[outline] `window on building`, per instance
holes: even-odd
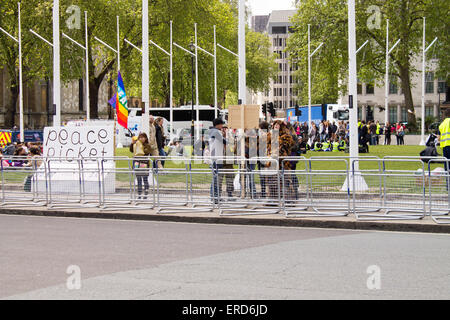
[[[360,80],[358,78],[357,83],[357,94],[362,94],[362,84]]]
[[[425,109],[425,118],[429,117],[433,117],[434,115],[434,107],[432,106],[426,106]]]
[[[397,78],[398,77],[393,77],[392,75],[389,79],[389,94],[396,94],[398,93]]]
[[[366,94],[374,94],[374,83],[372,82],[368,83],[366,85]]]
[[[390,106],[389,109],[389,123],[391,123],[392,124],[397,122],[398,121],[397,116],[397,107],[395,106]]]
[[[446,79],[440,77],[438,80],[438,93],[445,93],[446,91],[447,86]]]
[[[283,71],[283,64],[281,63],[279,63],[279,71]]]
[[[406,122],[407,120],[407,108],[405,107],[401,107],[401,117],[400,121],[402,122]]]
[[[287,28],[284,26],[275,26],[273,27],[272,28],[272,34],[286,34],[287,32]]]
[[[434,93],[434,73],[432,72],[426,72],[425,79],[425,93],[430,94]]]

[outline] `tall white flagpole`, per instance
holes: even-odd
[[[197,134],[197,138],[200,139],[200,135],[199,116],[199,96],[198,67],[198,47],[197,28],[197,23],[195,23],[195,68],[196,88],[196,110],[197,108],[196,114],[197,128],[196,132]]]
[[[54,0],[53,3],[53,66],[53,103],[55,107],[55,115],[53,121],[53,125],[57,127],[61,126],[61,92],[60,63],[60,36],[59,13],[59,0]]]
[[[22,67],[23,69],[22,62],[22,45],[21,24],[21,12],[20,1],[18,4],[18,33],[19,55],[19,102],[20,124],[20,142],[24,142],[24,120],[23,95],[23,78]]]
[[[422,66],[422,104],[421,117],[422,115],[421,124],[421,140],[420,145],[425,145],[425,101],[426,69],[426,53],[435,43],[438,39],[437,37],[432,41],[428,47],[426,47],[426,19],[424,16],[423,21],[423,40],[422,47],[423,45]]]
[[[238,30],[238,44],[239,66],[239,89],[238,98],[242,104],[246,104],[246,52],[245,29],[245,0],[239,0],[239,12],[238,19],[239,23]]]
[[[349,94],[353,99],[353,108],[349,110],[349,123],[350,145],[350,156],[351,160],[357,158],[359,155],[359,143],[358,139],[357,116],[358,105],[357,92],[357,72],[356,49],[356,34],[355,11],[355,0],[348,0],[348,26],[349,48],[348,46],[349,54],[349,79],[348,88]],[[354,166],[355,170],[359,170],[359,163],[356,161]]]
[[[426,55],[426,47],[425,49],[426,41],[426,19],[427,18],[423,17],[423,34],[422,49],[423,47],[422,54],[422,86],[421,107],[421,138],[420,145],[425,145],[425,79],[426,81],[425,77]]]
[[[308,116],[309,128],[311,129],[312,122],[311,99],[311,56],[310,37],[310,24],[308,24]]]
[[[216,49],[217,51],[216,38],[216,27],[214,24],[214,102],[215,114],[215,118],[219,117],[218,116],[218,110],[217,91],[217,54]]]
[[[143,0],[142,3],[143,10],[142,27],[142,101],[144,104],[144,108],[145,112],[142,118],[142,131],[149,135],[149,112],[150,114],[149,105],[149,67],[149,17],[148,0]]]
[[[121,68],[120,61],[120,27],[119,16],[117,16],[117,50],[118,66],[118,70],[119,72]]]
[[[386,64],[385,85],[385,125],[386,125],[388,121],[389,111],[388,101],[389,89],[389,19],[387,19],[386,34]]]
[[[170,138],[172,142],[172,140],[174,136],[173,119],[173,23],[174,22],[170,21],[170,80],[169,78],[170,84],[170,103],[169,101],[170,107]]]
[[[89,74],[89,53],[88,32],[88,24],[87,11],[85,11],[85,57],[86,63],[85,61],[86,69],[86,86],[85,84],[86,90],[86,107],[87,121],[91,120],[90,119],[90,95]]]

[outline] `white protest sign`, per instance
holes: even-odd
[[[70,127],[46,127],[44,130],[44,137],[43,156],[50,158],[54,157],[57,158],[65,157],[72,158],[83,158],[98,157],[102,158],[114,156],[114,127],[84,126],[72,126]]]

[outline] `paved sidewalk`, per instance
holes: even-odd
[[[393,220],[371,221],[358,221],[353,214],[346,217],[319,217],[297,218],[287,218],[282,214],[250,215],[220,216],[217,211],[209,212],[202,212],[194,207],[191,211],[176,213],[157,213],[157,210],[145,209],[136,210],[132,208],[128,209],[112,210],[103,210],[96,208],[60,209],[49,209],[45,207],[34,207],[22,207],[21,208],[5,207],[0,208],[0,214],[9,215],[23,215],[44,216],[65,217],[107,219],[153,221],[186,222],[191,223],[221,224],[244,225],[267,226],[301,227],[310,228],[325,228],[359,230],[372,230],[408,232],[445,233],[450,234],[450,224],[437,224],[428,216],[420,220]]]

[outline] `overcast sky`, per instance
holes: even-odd
[[[294,0],[247,0],[247,2],[251,8],[252,15],[266,15],[270,13],[274,10],[284,10],[295,9],[294,4]]]

